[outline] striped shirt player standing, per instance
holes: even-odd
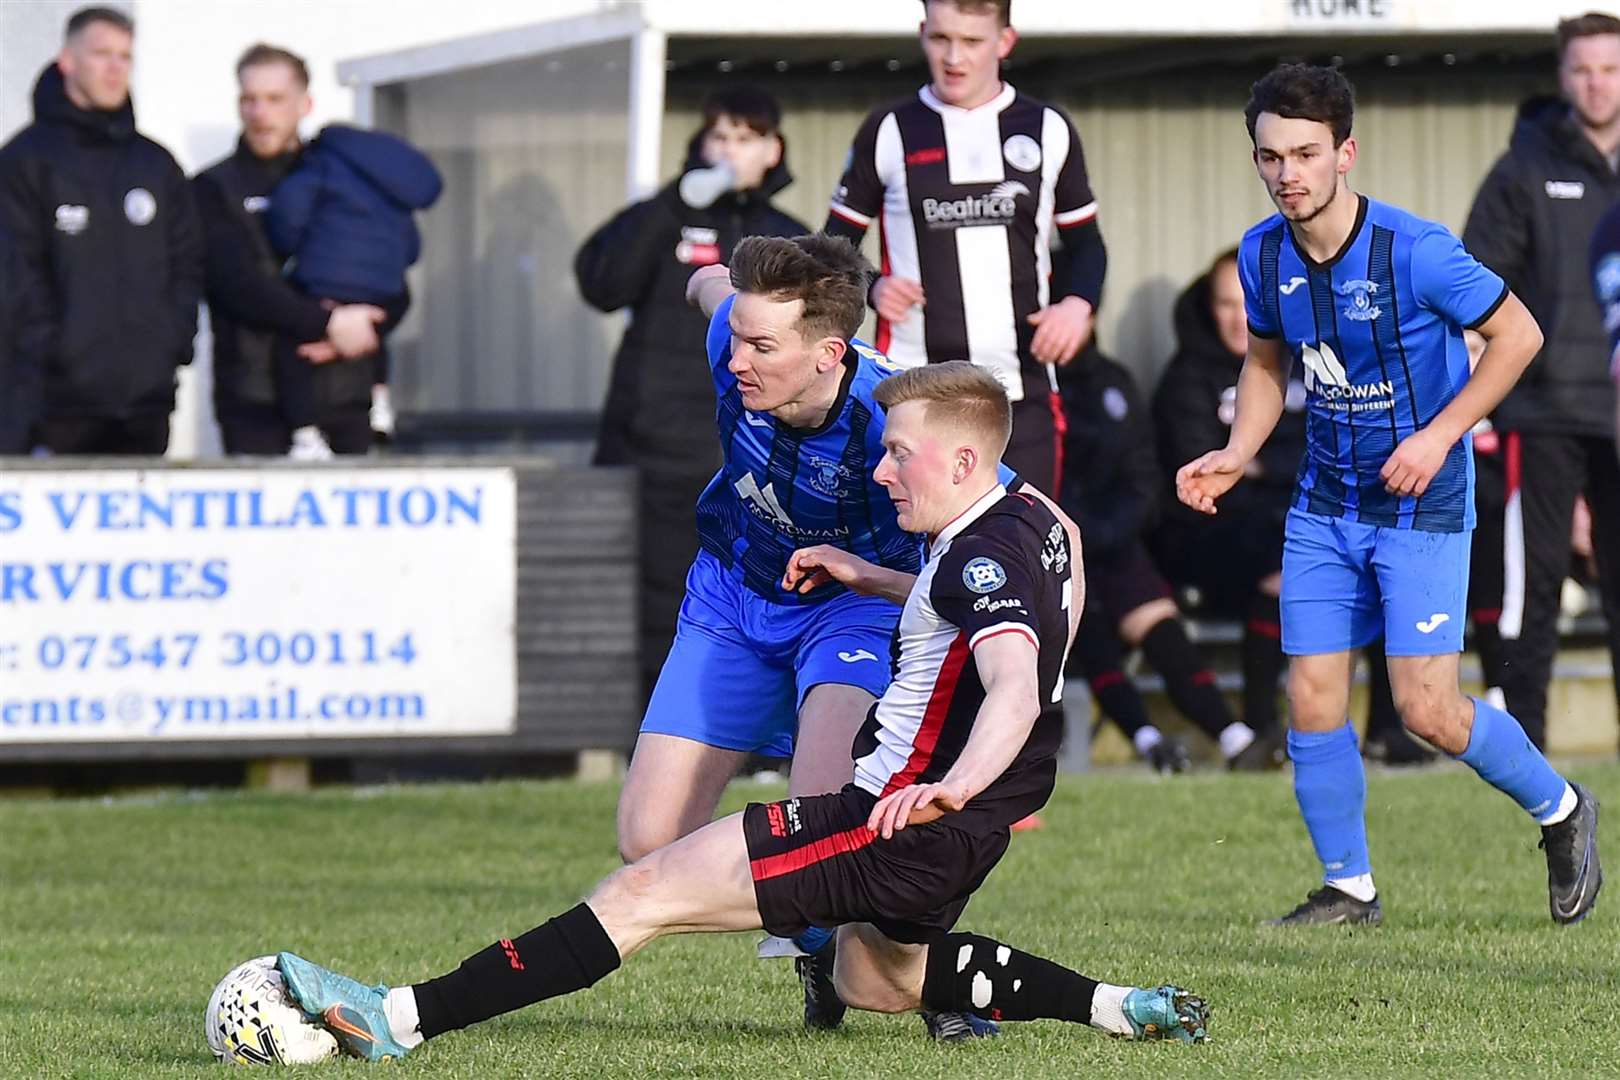
[[[1066,114],[1020,93],[1000,79],[999,66],[1017,41],[1009,22],[1011,0],[925,0],[921,37],[932,80],[913,98],[871,113],[854,139],[848,165],[832,200],[825,231],[857,241],[875,223],[879,230],[882,275],[870,294],[878,315],[877,346],[901,367],[966,358],[996,374],[1014,403],[1014,430],[1005,462],[1023,478],[1048,494],[1058,489],[1064,421],[1053,366],[1070,362],[1090,335],[1107,265],[1079,137]],[[1054,229],[1061,234],[1062,249],[1053,256]]]
[[[1466,435],[1515,383],[1541,345],[1541,333],[1523,304],[1444,227],[1354,193],[1344,181],[1355,160],[1352,88],[1337,69],[1285,64],[1255,84],[1246,114],[1258,170],[1279,213],[1247,231],[1238,258],[1251,334],[1228,445],[1181,467],[1176,480],[1181,501],[1208,514],[1237,480],[1281,415],[1290,366],[1302,363],[1307,391],[1307,447],[1285,533],[1281,606],[1283,647],[1291,658],[1289,756],[1294,761],[1296,798],[1324,871],[1324,884],[1277,924],[1379,923],[1383,915],[1372,875],[1364,824],[1365,780],[1354,730],[1346,720],[1352,651],[1384,635],[1391,687],[1405,726],[1511,797],[1543,827],[1551,915],[1561,925],[1580,921],[1591,909],[1602,881],[1596,845],[1597,802],[1553,770],[1513,716],[1457,689],[1473,512],[1473,463]],[[1471,376],[1463,329],[1476,330],[1487,343]]]

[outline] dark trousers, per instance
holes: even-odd
[[[1591,511],[1593,547],[1599,570],[1603,609],[1607,620],[1611,661],[1620,672],[1620,469],[1614,440],[1599,437],[1511,432],[1506,437],[1507,502],[1504,553],[1504,586],[1499,627],[1502,643],[1502,686],[1508,707],[1538,747],[1545,744],[1547,693],[1558,642],[1556,625],[1561,587],[1571,562],[1570,532],[1576,495],[1584,492]]]
[[[221,407],[217,415],[225,453],[229,455],[284,456],[290,449],[292,428],[276,406]],[[341,455],[360,455],[368,452],[375,441],[369,422],[369,405],[361,404],[317,416],[314,421],[335,453]]]
[[[41,441],[52,453],[68,455],[135,455],[162,456],[167,450],[170,432],[170,417],[168,411],[122,418],[73,416],[46,418],[41,425]]]
[[[1061,400],[1055,392],[1033,394],[1013,404],[1013,422],[1011,438],[1003,459],[1006,465],[1043,493],[1055,499],[1061,482],[1062,447],[1066,426]]]

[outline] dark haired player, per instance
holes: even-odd
[[[1250,333],[1229,442],[1180,468],[1176,480],[1180,500],[1207,514],[1238,480],[1282,413],[1290,366],[1301,362],[1307,391],[1307,452],[1285,528],[1281,607],[1283,648],[1290,657],[1290,753],[1297,799],[1326,880],[1278,924],[1377,923],[1382,919],[1365,834],[1365,779],[1354,730],[1346,720],[1352,651],[1384,633],[1391,686],[1403,725],[1507,794],[1542,826],[1552,918],[1565,925],[1588,915],[1602,882],[1596,845],[1597,801],[1553,770],[1512,715],[1458,690],[1473,507],[1473,466],[1467,434],[1513,385],[1540,347],[1542,335],[1524,305],[1444,227],[1357,194],[1345,182],[1356,157],[1353,88],[1337,69],[1294,64],[1279,67],[1254,85],[1246,116],[1258,172],[1279,212],[1245,233],[1239,259]],[[1463,329],[1477,330],[1487,344],[1471,376]]]
[[[1179,988],[1136,989],[1107,984],[983,936],[951,932],[966,904],[1008,847],[1010,824],[1045,803],[1052,790],[1062,719],[1043,707],[1061,696],[1063,663],[1084,598],[1072,535],[1044,497],[1006,493],[996,468],[1011,426],[1007,396],[990,374],[963,363],[911,370],[884,382],[876,397],[889,411],[876,476],[906,529],[928,536],[929,556],[916,575],[875,566],[839,548],[821,546],[794,553],[786,578],[812,590],[839,581],[854,591],[904,602],[894,680],[864,724],[854,748],[855,780],[837,792],[748,806],[607,877],[584,903],[524,934],[492,944],[444,976],[407,988],[368,987],[286,952],[277,960],[290,990],[303,1009],[321,1018],[349,1052],[373,1060],[402,1056],[426,1039],[594,984],[655,938],[671,933],[767,930],[788,937],[808,926],[839,927],[835,982],[847,1004],[877,1012],[966,1011],[1001,1020],[1065,1019],[1129,1038],[1205,1039],[1209,1006]]]

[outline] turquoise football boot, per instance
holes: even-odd
[[[1122,1002],[1122,1010],[1133,1031],[1132,1037],[1138,1039],[1171,1039],[1195,1043],[1206,1041],[1210,1007],[1203,999],[1182,988],[1167,985],[1149,989],[1132,989]]]
[[[389,987],[382,985],[369,987],[353,979],[312,963],[292,953],[278,953],[277,965],[293,998],[306,1013],[319,1019],[336,1039],[340,1047],[352,1056],[372,1062],[380,1062],[405,1057],[410,1050],[392,1037],[384,1006]]]

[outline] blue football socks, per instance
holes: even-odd
[[[1549,764],[1512,715],[1478,698],[1474,698],[1474,718],[1468,747],[1457,759],[1470,766],[1484,780],[1513,799],[1528,813],[1545,824],[1560,808],[1569,784]]]
[[[1365,826],[1366,781],[1355,729],[1349,723],[1329,732],[1287,732],[1288,753],[1294,764],[1294,787],[1298,805],[1327,880],[1356,878],[1371,873]]]

